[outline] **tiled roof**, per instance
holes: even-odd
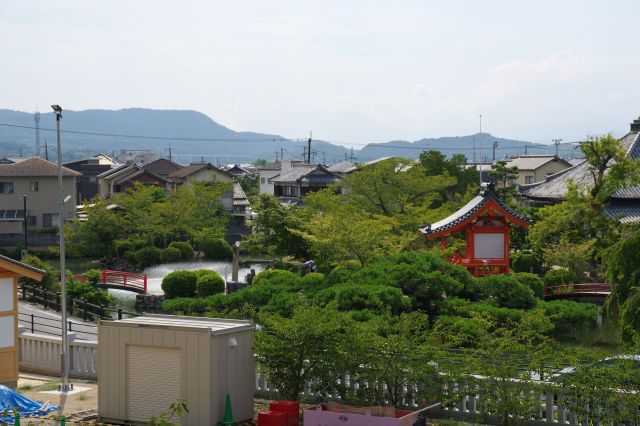
[[[31,176],[58,176],[58,167],[55,163],[36,157],[31,157],[31,158],[11,164],[0,164],[0,176],[22,176],[26,177]],[[63,176],[80,176],[81,174],[63,166],[62,171]]]
[[[170,174],[169,177],[173,179],[183,179],[187,177],[204,169],[213,170],[231,177],[232,175],[214,166],[209,163],[193,163],[195,164],[190,164]]]
[[[349,173],[354,171],[358,169],[357,168],[353,163],[346,161],[345,161],[335,164],[332,165],[327,168],[328,171],[335,173]]]
[[[509,215],[525,222],[532,223],[532,221],[527,217],[512,209],[505,204],[497,197],[493,191],[487,190],[483,190],[463,207],[448,217],[440,221],[433,224],[428,224],[419,231],[426,235],[431,235],[453,228],[462,223],[463,223],[481,209],[489,200],[493,200]]]
[[[236,182],[233,187],[233,205],[236,206],[246,206],[250,205],[249,201],[245,193],[240,184]]]
[[[570,180],[576,185],[588,189],[593,186],[593,179],[589,171],[589,166],[587,162],[582,163],[560,172],[549,176],[543,181],[529,185],[520,186],[520,191],[525,197],[534,199],[558,201],[563,200],[566,196],[568,190],[567,185]],[[638,143],[638,132],[632,132],[624,136],[621,140],[622,145],[627,152],[627,156],[636,159],[640,158],[640,143]]]
[[[165,177],[156,174],[143,168],[141,168],[132,173],[124,175],[124,176],[114,182],[117,186],[127,182],[131,181],[138,177],[142,175],[149,175],[158,180],[166,184],[170,181]]]
[[[342,179],[339,175],[331,172],[321,165],[315,165],[306,164],[302,165],[295,165],[290,169],[285,172],[270,179],[269,182],[274,183],[279,182],[283,183],[303,181],[307,179],[309,175],[316,171],[321,172],[325,175],[333,177],[337,180]]]
[[[0,255],[0,261],[4,261],[12,264],[32,271],[42,275],[47,275],[47,272],[43,270],[39,269],[27,264],[20,262],[16,260],[3,255]]]
[[[568,162],[555,156],[535,155],[531,155],[529,156],[521,156],[512,160],[508,161],[507,165],[516,167],[520,170],[536,170],[546,164],[550,162],[559,162],[564,164],[567,168],[573,166]]]
[[[126,170],[132,172],[136,170],[137,168],[138,167],[132,164],[123,164],[121,165],[106,171],[98,175],[97,177],[106,179],[115,177]]]
[[[640,221],[640,203],[633,203],[629,204],[621,203],[613,203],[604,209],[607,214],[612,217],[618,220],[622,223],[629,223],[636,222]]]

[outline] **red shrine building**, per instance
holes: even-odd
[[[446,249],[449,245],[448,241],[450,236],[463,232],[466,240],[466,248],[464,252],[454,254],[449,261],[466,267],[472,275],[477,276],[508,273],[510,269],[509,264],[509,230],[511,226],[518,226],[526,228],[532,223],[530,219],[511,209],[500,200],[492,190],[483,190],[463,207],[452,215],[436,223],[425,226],[419,230],[427,236],[428,240],[440,239],[442,248]]]

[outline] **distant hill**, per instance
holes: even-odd
[[[168,156],[170,145],[174,161],[185,163],[204,160],[219,164],[249,162],[258,158],[275,159],[276,153],[300,159],[306,142],[285,140],[281,135],[234,131],[220,124],[200,112],[187,110],[157,110],[132,108],[117,110],[64,111],[62,120],[64,161],[69,161],[101,152],[116,153],[121,149],[152,149],[162,156]],[[497,140],[499,145],[496,151],[498,159],[506,155],[522,154],[527,144],[529,154],[554,153],[554,147],[521,141],[498,138],[484,132],[481,138],[477,135],[420,140],[415,142],[399,141],[368,145],[359,150],[353,149],[356,161],[367,161],[386,156],[400,156],[417,159],[422,149],[438,149],[449,155],[464,153],[471,161],[474,157],[473,145],[482,140],[482,157],[488,159],[492,157],[491,144]],[[0,123],[27,127],[9,127],[0,125],[0,156],[34,155],[35,149],[35,135],[33,114],[0,108]],[[329,164],[345,160],[352,153],[347,148],[321,141],[313,141],[312,148],[315,162],[325,162]],[[55,159],[55,118],[53,113],[41,113],[40,132],[41,153],[44,157],[45,138],[49,149],[50,159]],[[572,151],[570,146],[561,146],[561,155],[571,156]],[[153,139],[154,137],[175,139],[171,140]],[[82,132],[94,134],[80,134],[71,132]],[[481,157],[476,149],[476,159]]]

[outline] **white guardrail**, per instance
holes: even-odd
[[[19,330],[19,365],[21,370],[35,373],[55,375],[61,375],[61,337],[26,332],[26,328],[21,326]],[[98,341],[90,341],[76,340],[74,333],[70,333],[70,377],[93,380],[97,379],[96,356]],[[535,419],[529,420],[526,424],[532,426],[555,425],[572,426],[577,425],[576,416],[563,407],[563,397],[552,392],[540,392],[540,409]],[[456,407],[446,408],[440,407],[434,410],[428,410],[431,414],[441,417],[467,419],[472,419],[478,414],[480,401],[474,395],[463,399]],[[261,374],[257,372],[255,382],[255,397],[274,399],[279,398],[278,390],[271,386]],[[313,397],[315,395],[307,385],[301,396]],[[418,409],[416,400],[404,401],[409,408]],[[345,383],[350,384],[349,378],[345,376]]]
[[[19,326],[19,367],[21,371],[25,371],[42,374],[61,375],[61,356],[62,342],[61,337],[26,332],[26,327]],[[75,333],[69,332],[69,375],[75,378],[93,380],[97,379],[96,353],[98,342],[94,341],[75,340]]]

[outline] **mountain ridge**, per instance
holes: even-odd
[[[116,110],[105,109],[71,110],[63,111],[62,133],[64,160],[69,161],[100,152],[113,153],[123,149],[152,149],[162,156],[167,156],[170,145],[174,159],[184,163],[203,160],[218,164],[248,162],[261,158],[272,160],[282,155],[301,159],[306,140],[290,140],[279,135],[247,131],[236,131],[217,122],[207,115],[195,110],[132,108],[124,108]],[[435,149],[441,151],[449,156],[458,153],[466,155],[469,160],[480,159],[478,147],[482,143],[482,159],[490,160],[494,157],[491,145],[497,140],[496,158],[524,153],[526,145],[529,154],[547,154],[555,152],[555,147],[512,139],[496,137],[487,133],[473,135],[424,138],[414,141],[397,140],[379,143],[370,143],[359,149],[353,148],[356,161],[369,161],[379,157],[398,156],[417,158],[423,149]],[[0,125],[0,156],[30,155],[35,152],[34,114],[7,109],[0,109],[0,124],[11,124],[24,127],[11,127]],[[312,162],[333,163],[350,159],[352,149],[320,140],[312,140]],[[46,137],[48,146],[55,145],[55,119],[53,113],[41,113],[40,128],[40,143],[42,148]],[[565,156],[573,154],[573,148],[567,145],[561,147],[560,154]],[[152,138],[174,138],[166,141]]]

